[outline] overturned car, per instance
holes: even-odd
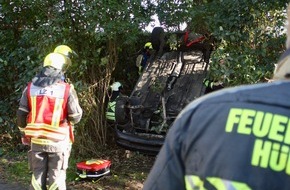
[[[115,111],[116,117],[116,123],[115,127],[116,139],[117,144],[127,149],[139,151],[146,154],[154,155],[158,153],[165,139],[167,133],[177,116],[184,107],[193,100],[205,94],[205,87],[202,82],[206,76],[209,65],[209,57],[212,47],[205,41],[203,36],[196,36],[188,42],[179,44],[177,50],[164,51],[161,57],[157,57],[157,52],[153,54],[150,61],[140,76],[134,88],[129,97],[121,97],[117,99]],[[152,37],[156,39],[160,38],[160,33],[156,36]],[[182,37],[188,34],[183,33],[179,35]],[[154,34],[154,29],[152,34]]]

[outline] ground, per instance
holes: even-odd
[[[115,156],[111,156],[112,165],[111,169],[111,173],[109,176],[105,176],[95,180],[89,180],[73,181],[68,184],[68,189],[73,190],[82,190],[84,189],[93,190],[97,189],[101,190],[105,189],[106,190],[143,190],[143,184],[155,160],[155,157],[143,155],[138,153],[122,149],[119,149],[114,152],[116,152]]]
[[[114,152],[114,156],[109,156],[112,163],[111,170],[111,174],[107,176],[104,176],[98,179],[79,180],[77,175],[74,175],[74,168],[73,164],[68,171],[67,189],[71,190],[140,190],[143,188],[143,184],[154,162],[155,157],[143,155],[137,152],[127,151],[121,148],[117,148]],[[2,153],[0,156],[0,189],[11,190],[27,190],[30,180],[31,174],[28,169],[26,153],[24,151],[23,153],[9,154]]]

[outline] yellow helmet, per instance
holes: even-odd
[[[147,42],[146,44],[145,42],[144,49],[153,49],[152,43],[151,42]]]
[[[44,60],[43,67],[45,67],[50,66],[60,70],[63,70],[65,66],[66,67],[71,64],[71,63],[70,59],[62,54],[58,53],[51,53],[47,55]]]
[[[64,55],[68,57],[69,58],[73,57],[71,56],[73,55],[77,55],[69,46],[65,45],[61,45],[57,46],[54,50],[54,53],[59,53]]]

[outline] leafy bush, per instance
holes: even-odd
[[[21,94],[26,85],[38,71],[46,54],[53,51],[58,44],[67,44],[78,53],[78,57],[72,59],[73,63],[67,73],[78,93],[81,105],[85,111],[83,119],[77,127],[77,133],[79,137],[76,143],[76,150],[85,154],[98,154],[90,147],[109,144],[105,115],[106,99],[109,84],[117,80],[122,82],[129,94],[138,76],[135,60],[138,51],[149,38],[149,33],[144,31],[154,13],[158,14],[160,22],[169,29],[175,30],[179,28],[180,23],[186,22],[195,33],[208,34],[212,35],[217,39],[211,61],[210,70],[210,77],[216,80],[221,80],[228,86],[260,82],[270,78],[277,59],[284,48],[285,37],[282,33],[285,17],[285,11],[286,1],[270,1],[260,2],[251,0],[195,1],[191,0],[183,1],[160,1],[157,5],[156,1],[95,1],[81,0],[72,2],[41,0],[37,1],[3,1],[0,5],[0,63],[0,134],[10,133],[16,144],[20,142],[15,122],[15,115]]]

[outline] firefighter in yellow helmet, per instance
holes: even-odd
[[[82,109],[79,104],[78,98],[75,89],[71,87],[68,83],[63,82],[61,78],[63,74],[63,68],[70,63],[70,59],[62,54],[58,53],[50,53],[45,57],[41,71],[36,75],[23,91],[19,107],[17,111],[17,124],[22,134],[22,143],[30,146],[29,157],[29,163],[32,173],[32,177],[30,189],[66,189],[66,170],[68,166],[68,161],[70,154],[72,142],[74,141],[73,130],[73,125],[79,122],[82,116]]]
[[[78,56],[75,51],[70,48],[69,46],[65,45],[59,45],[54,49],[54,53],[59,53],[66,56],[68,59],[69,57],[69,60],[73,58],[74,57]],[[63,69],[64,73],[67,69],[67,67],[71,65],[71,60],[68,64],[67,63]],[[65,77],[65,74],[64,74],[63,75],[62,80],[66,82],[70,81],[69,80],[69,79]]]
[[[65,45],[61,45],[57,46],[54,50],[54,53],[59,53],[64,55],[68,57],[68,58],[72,58],[73,56],[77,56],[76,52],[72,50],[69,46]]]
[[[153,49],[152,44],[151,42],[146,42],[143,48],[142,49],[141,53],[136,59],[136,65],[138,68],[138,74],[140,75],[143,71],[147,65],[147,64],[149,60]]]
[[[63,70],[63,68],[67,67],[65,66],[71,64],[71,62],[70,58],[67,57],[61,54],[57,53],[50,53],[50,54],[46,56],[43,63],[43,67],[52,67],[58,70],[64,71]]]

